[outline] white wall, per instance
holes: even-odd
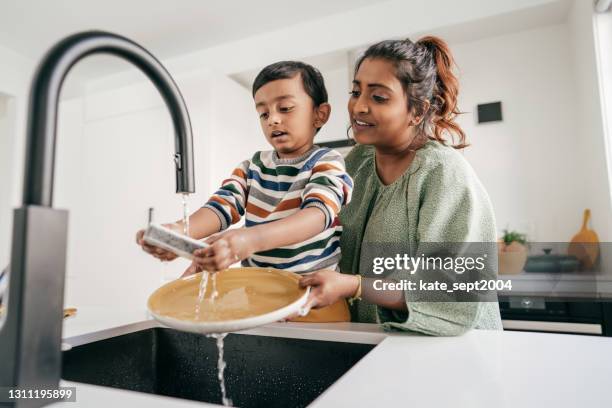
[[[25,122],[30,76],[33,70],[33,64],[30,60],[7,48],[0,46],[0,92],[3,96],[4,104],[4,126],[0,133],[3,140],[0,144],[0,192],[1,196],[0,201],[0,268],[4,267],[9,257],[12,228],[12,209],[20,205],[21,199],[23,164],[23,153],[25,145]]]
[[[608,179],[612,181],[612,12],[610,11],[596,15],[595,22],[598,68],[598,77],[600,84],[602,109],[601,110],[604,127],[605,140],[608,162]],[[612,187],[610,191],[612,197]]]
[[[468,113],[459,117],[459,122],[465,131],[472,146],[465,150],[466,158],[470,161],[491,196],[495,211],[499,230],[507,228],[522,230],[532,235],[532,239],[540,241],[567,241],[577,232],[583,208],[590,204],[582,200],[586,193],[584,180],[590,176],[585,167],[587,158],[575,153],[581,143],[578,123],[579,115],[567,25],[556,25],[478,41],[451,45],[460,71],[460,89],[459,108]],[[502,101],[503,122],[476,124],[476,104],[493,101]]]
[[[595,37],[598,65],[598,77],[600,85],[601,105],[601,112],[603,121],[604,139],[604,145],[606,146],[608,170],[608,182],[612,182],[612,11],[595,15]],[[612,265],[612,253],[608,253],[604,251],[602,264],[607,265]],[[608,191],[610,200],[612,198],[612,186]]]
[[[598,233],[601,241],[612,242],[612,209],[610,199],[610,182],[606,160],[606,150],[603,123],[600,86],[596,61],[593,4],[589,1],[574,1],[568,20],[571,47],[573,56],[573,68],[578,105],[577,116],[578,134],[580,142],[577,148],[577,153],[585,159],[584,164],[588,177],[584,179],[585,189],[585,194],[577,198],[583,206],[591,208],[592,212],[592,226]]]
[[[127,87],[96,93],[62,103],[61,108],[56,185],[56,206],[70,209],[67,289],[65,299],[67,305],[107,305],[111,302],[116,305],[144,309],[147,296],[160,284],[160,280],[175,276],[187,268],[187,261],[179,260],[165,265],[142,252],[134,242],[135,232],[146,225],[147,208],[153,206],[156,211],[156,219],[161,222],[178,220],[182,215],[181,198],[175,194],[174,167],[172,159],[174,151],[173,133],[169,115],[157,91],[148,82],[140,82]],[[175,77],[189,107],[194,133],[194,150],[196,169],[196,193],[189,199],[192,212],[203,204],[222,177],[226,177],[237,163],[236,157],[246,158],[266,140],[261,136],[249,93],[227,78],[205,71],[196,74]]]
[[[332,70],[322,71],[328,93],[328,99],[332,109],[330,119],[326,125],[320,130],[315,139],[315,142],[321,142],[339,140],[347,138],[346,131],[349,123],[347,109],[349,87],[347,79],[349,76],[348,66]]]
[[[205,146],[206,151],[209,155],[207,159],[210,172],[210,184],[208,192],[212,192],[219,188],[221,182],[228,177],[236,166],[242,161],[251,157],[255,151],[271,149],[264,136],[261,129],[258,116],[250,92],[226,76],[217,74],[211,84],[212,88],[208,93],[213,99],[209,102],[209,116],[207,120],[210,124],[210,133]]]
[[[10,120],[14,115],[14,103],[13,98],[0,94],[0,268],[3,268],[9,261],[9,238],[10,234],[9,229],[11,225],[10,211],[11,205],[11,189],[13,181],[12,163],[13,149],[13,138],[10,134],[9,128]]]
[[[187,72],[205,67],[226,75],[243,72],[262,67],[273,61],[300,59],[360,47],[386,38],[403,37],[410,33],[430,31],[437,28],[465,23],[477,22],[481,20],[519,11],[527,11],[556,4],[560,0],[469,0],[457,1],[453,0],[423,1],[390,0],[342,13],[338,13],[314,20],[264,33],[164,60],[164,63],[172,73]],[[109,76],[89,83],[87,87],[93,91],[133,82],[135,73],[131,71]]]

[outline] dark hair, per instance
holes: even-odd
[[[311,98],[316,108],[329,100],[323,77],[319,71],[311,65],[295,61],[282,61],[267,66],[261,70],[253,82],[252,91],[253,98],[260,88],[268,83],[276,80],[293,78],[295,75],[300,74],[303,86],[306,92]]]
[[[355,67],[355,75],[365,58],[389,60],[394,64],[396,71],[396,76],[401,82],[408,97],[408,107],[418,116],[424,116],[418,127],[422,134],[445,145],[444,133],[448,133],[453,140],[457,137],[459,143],[453,145],[457,150],[466,147],[465,134],[461,128],[454,120],[457,115],[461,113],[457,107],[458,81],[453,71],[455,63],[447,44],[439,38],[431,36],[427,36],[422,38],[415,43],[408,39],[402,40],[386,40],[370,46],[358,60]],[[426,105],[423,101],[430,101],[429,109],[425,110]]]

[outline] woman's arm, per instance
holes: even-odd
[[[383,291],[378,291],[373,288],[373,283],[375,279],[371,278],[362,278],[362,299],[369,303],[377,305],[388,309],[406,312],[407,308],[403,290],[395,289],[391,290],[387,289]],[[385,283],[398,282],[391,279],[380,279],[381,283]]]
[[[341,273],[331,270],[323,270],[305,275],[299,280],[300,287],[312,287],[311,293],[307,305],[308,308],[320,308],[330,305],[343,298],[350,298],[355,296],[359,289],[359,282],[360,278],[356,275],[346,274]],[[397,311],[406,312],[407,308],[403,291],[399,290],[392,290],[378,291],[373,288],[374,279],[368,278],[361,278],[361,298],[366,302]],[[393,282],[393,280],[387,279],[382,279],[383,282]]]

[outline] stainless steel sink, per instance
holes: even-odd
[[[186,333],[159,327],[153,327],[77,346],[63,353],[62,378],[66,380],[220,404],[221,395],[217,378],[217,349],[215,340],[201,335]],[[240,334],[229,334],[225,339],[226,383],[228,394],[236,407],[305,407],[336,381],[372,349],[375,345]]]

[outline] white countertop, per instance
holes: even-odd
[[[400,333],[385,333],[377,325],[363,324],[320,324],[276,323],[248,331],[250,334],[379,344],[309,406],[316,407],[371,407],[408,405],[422,407],[556,407],[612,407],[612,394],[608,388],[612,374],[612,338],[576,335],[473,330],[460,337],[437,338]],[[63,381],[61,385],[77,387],[77,403],[57,403],[53,406],[77,407],[140,406],[213,406],[203,403]],[[114,310],[109,308],[79,308],[76,316],[66,320],[64,326],[64,338],[68,343],[78,337],[99,331],[142,321],[147,318],[145,310],[135,311]]]

